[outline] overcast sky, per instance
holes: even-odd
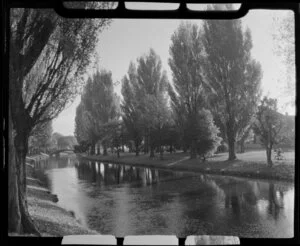
[[[128,20],[114,19],[110,26],[100,34],[99,40],[99,44],[96,50],[100,59],[99,62],[99,69],[103,68],[112,72],[114,82],[120,81],[127,72],[130,61],[135,61],[140,56],[148,52],[150,48],[153,48],[157,54],[161,57],[163,69],[167,71],[168,79],[172,80],[171,72],[168,64],[169,54],[169,48],[171,40],[171,36],[179,25],[182,20]],[[289,98],[282,95],[285,82],[281,75],[285,65],[281,63],[274,53],[274,43],[272,40],[272,30],[274,29],[273,16],[283,17],[288,11],[254,10],[249,12],[246,16],[242,18],[242,22],[245,27],[247,26],[251,29],[253,43],[252,56],[261,63],[263,72],[262,85],[263,95],[267,95],[278,99],[279,109],[282,113],[288,112],[291,116],[295,114],[295,107],[285,105]],[[58,132],[64,135],[74,135],[74,124],[76,108],[81,100],[79,95],[72,105],[65,109],[53,122],[53,131]],[[115,89],[119,94],[121,86],[120,84]],[[201,21],[192,21],[200,24]]]

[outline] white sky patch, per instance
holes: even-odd
[[[112,72],[113,82],[120,82],[124,75],[126,75],[129,65],[131,61],[135,62],[138,57],[148,52],[151,47],[161,57],[163,69],[167,71],[168,79],[172,81],[171,71],[168,64],[169,54],[169,47],[171,43],[171,36],[180,24],[181,20],[159,20],[143,19],[139,20],[121,19],[114,19],[111,25],[99,35],[99,44],[96,50],[99,56],[99,68],[103,68]],[[252,53],[253,58],[260,62],[262,67],[263,75],[261,83],[262,85],[263,95],[278,98],[279,110],[282,113],[288,112],[291,116],[295,114],[295,106],[286,107],[286,102],[290,99],[282,94],[285,83],[279,73],[284,70],[284,65],[273,52],[273,45],[272,33],[274,26],[272,23],[274,15],[283,17],[288,11],[260,10],[252,10],[242,20],[244,27],[249,27],[251,31],[253,44]],[[53,130],[64,135],[73,135],[74,133],[76,108],[81,100],[79,95],[70,107],[64,110],[53,122]],[[114,88],[118,94],[121,95],[121,82]],[[200,24],[202,20],[190,20]],[[87,72],[91,75],[92,69]]]

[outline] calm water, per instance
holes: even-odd
[[[112,234],[119,237],[127,235],[146,234],[174,234],[180,237],[195,234],[236,235],[242,237],[293,237],[294,187],[292,183],[258,181],[248,179],[165,171],[147,168],[139,168],[122,165],[105,164],[98,162],[80,161],[75,158],[71,159],[65,158],[52,158],[45,171],[51,191],[58,195],[60,205],[68,210],[75,212],[75,216],[84,224],[102,234]]]

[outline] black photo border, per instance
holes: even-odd
[[[9,81],[9,28],[10,8],[54,8],[59,15],[70,18],[93,18],[100,17],[124,19],[222,19],[227,19],[240,18],[247,14],[249,10],[256,9],[291,10],[294,12],[295,20],[295,50],[296,54],[295,58],[296,70],[296,112],[295,119],[296,131],[295,154],[295,180],[294,178],[295,190],[294,219],[294,238],[287,239],[247,238],[240,238],[241,245],[252,245],[257,243],[268,244],[300,244],[299,209],[299,152],[296,150],[300,150],[299,143],[298,128],[300,124],[299,118],[297,110],[299,102],[300,57],[300,2],[291,0],[287,1],[276,1],[270,2],[264,1],[228,0],[210,1],[196,0],[194,1],[190,0],[179,1],[165,0],[135,1],[131,0],[125,1],[118,1],[118,8],[111,10],[92,10],[70,9],[64,8],[62,0],[1,0],[1,37],[1,56],[2,62],[1,71],[1,111],[3,119],[1,122],[2,126],[2,138],[4,147],[1,156],[3,163],[1,170],[1,192],[2,196],[1,203],[2,207],[1,226],[1,242],[7,244],[39,244],[60,245],[63,237],[8,237],[7,223],[8,177],[7,162],[8,158],[8,99],[9,95],[8,91]],[[239,11],[221,12],[192,11],[187,8],[187,3],[243,3]],[[125,2],[151,2],[180,3],[180,7],[176,10],[162,10],[156,11],[142,10],[129,10],[125,8]],[[118,245],[122,245],[124,238],[117,238]],[[179,238],[179,245],[184,245],[185,238]],[[104,2],[109,0],[101,0]]]

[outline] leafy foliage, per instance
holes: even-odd
[[[280,141],[280,134],[279,134],[283,126],[283,122],[282,118],[278,112],[277,111],[277,99],[275,99],[264,97],[261,103],[258,107],[258,110],[256,116],[256,121],[253,128],[256,134],[260,136],[261,140],[261,142],[265,147],[272,146]]]
[[[72,101],[83,83],[83,76],[91,60],[91,56],[97,43],[98,32],[110,23],[105,19],[94,20],[92,19],[64,19],[60,18],[50,10],[18,9],[13,9],[14,15],[18,17],[19,22],[14,18],[12,25],[11,48],[11,69],[17,77],[12,76],[11,79],[13,95],[17,92],[15,86],[22,89],[22,96],[27,113],[30,115],[32,125],[46,122],[56,117],[68,103]],[[14,52],[20,50],[23,54]],[[23,29],[21,30],[21,24],[23,24]]]
[[[77,142],[75,137],[73,136],[63,136],[59,138],[58,137],[57,144],[58,149],[73,149],[75,144],[76,146],[77,144]]]
[[[218,146],[219,146],[222,139],[218,136],[219,132],[219,130],[214,123],[212,114],[207,110],[203,110],[199,113],[198,126],[196,129],[195,134],[198,135],[197,142],[197,153],[202,157],[204,161],[207,156],[211,156],[216,151]]]
[[[271,153],[272,149],[274,145],[278,143],[281,139],[280,131],[281,131],[284,123],[281,116],[277,111],[277,99],[275,99],[264,97],[259,106],[256,115],[256,121],[253,127],[254,132],[260,137],[262,145],[266,148],[267,152],[267,156],[268,164],[272,166]]]
[[[154,155],[154,150],[155,146],[159,146],[160,150],[162,159],[162,150],[161,143],[162,127],[168,123],[170,119],[169,109],[167,104],[168,96],[167,92],[168,80],[165,71],[162,71],[162,66],[160,57],[157,55],[153,49],[150,49],[149,53],[137,59],[138,66],[137,67],[137,81],[138,83],[135,90],[139,103],[138,110],[142,117],[143,128],[145,136],[144,140],[149,137],[150,139],[150,156],[153,157]]]
[[[91,122],[91,117],[89,113],[85,108],[83,103],[81,101],[80,104],[76,107],[75,123],[75,130],[74,134],[76,138],[79,143],[88,143],[95,142],[96,140],[96,135],[94,132],[93,126]]]
[[[101,141],[106,146],[110,140],[111,135],[114,128],[113,126],[120,117],[120,99],[114,91],[111,72],[103,70],[101,71],[97,71],[93,76],[88,78],[84,91],[81,98],[81,102],[77,109],[75,119],[76,123],[75,134],[79,142],[85,141],[83,142],[89,141],[93,148],[93,147],[97,141]]]
[[[209,115],[206,111],[202,111],[207,105],[206,91],[210,86],[205,78],[204,63],[204,55],[205,53],[202,38],[203,35],[201,30],[196,24],[192,24],[188,22],[182,22],[171,38],[172,42],[170,48],[170,56],[169,63],[173,76],[174,89],[170,84],[168,91],[171,99],[171,103],[176,124],[181,134],[182,141],[186,146],[191,148],[191,157],[195,158],[197,153],[204,155],[216,146],[208,144],[204,147],[205,140],[214,142],[214,138],[218,139],[217,135],[212,134],[210,131],[216,130],[214,124]]]
[[[52,140],[52,130],[53,132],[52,125],[52,121],[50,121],[43,124],[38,125],[34,128],[30,137],[29,138],[29,144],[28,142],[30,152],[38,152],[40,151],[47,152],[47,150],[54,146],[54,142]]]
[[[142,140],[142,136],[143,126],[142,117],[139,110],[139,101],[141,101],[141,98],[138,98],[137,91],[138,86],[137,77],[137,73],[135,65],[132,63],[130,63],[127,75],[123,77],[122,83],[122,87],[121,91],[123,99],[121,106],[122,112],[122,118],[125,126],[129,135],[129,138],[133,140],[135,147],[137,156],[139,153],[139,148],[141,144]]]
[[[210,107],[213,113],[216,123],[220,128],[223,138],[227,141],[229,149],[229,159],[235,159],[235,143],[237,138],[241,138],[248,128],[255,109],[257,100],[260,96],[259,92],[261,76],[261,65],[251,57],[251,53],[252,43],[250,30],[243,31],[240,20],[204,20],[204,29],[203,42],[205,49],[205,74],[211,88],[209,97]],[[231,5],[227,5],[226,8],[230,8]]]
[[[283,75],[282,79],[285,83],[284,94],[289,96],[290,100],[289,99],[289,104],[294,105],[295,103],[295,67],[295,46],[294,23],[295,23],[294,19],[294,15],[292,11],[290,11],[285,13],[285,14],[282,18],[274,17],[274,23],[275,31],[271,34],[273,34],[274,45],[273,49],[278,58],[281,60],[284,65],[281,74]]]

